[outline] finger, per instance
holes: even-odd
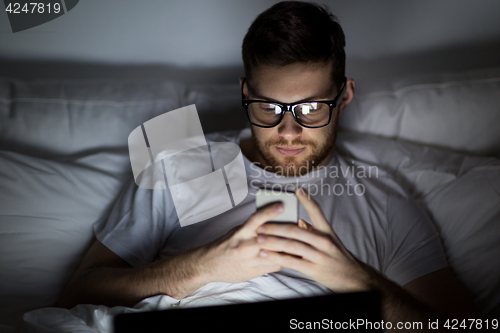
[[[305,189],[298,187],[295,192],[300,202],[304,207],[308,213],[311,219],[312,226],[316,229],[328,233],[332,233],[333,231],[330,225],[326,220],[324,216],[320,206],[312,199]]]
[[[267,259],[275,263],[283,268],[288,268],[296,270],[306,275],[312,271],[314,264],[308,261],[301,258],[297,258],[288,254],[284,253],[279,253],[271,251],[263,251],[265,254]]]
[[[265,266],[264,270],[265,269],[276,269],[278,270],[282,268],[282,267],[275,263],[271,261],[267,258],[268,254],[265,250],[260,250],[258,256],[257,256],[251,261],[250,266],[254,268],[261,266]]]
[[[315,230],[310,231],[301,228],[296,225],[279,223],[268,223],[263,225],[258,229],[258,233],[261,235],[275,236],[299,241],[307,244],[323,252],[331,254],[335,252],[336,246],[332,241],[331,234],[327,233],[319,232]]]
[[[256,237],[251,237],[251,238],[240,240],[232,246],[232,252],[237,258],[240,262],[248,262],[248,266],[254,268],[260,266],[267,266],[266,270],[277,270],[282,269],[277,264],[272,262],[268,260],[263,256],[259,255],[262,250],[262,245],[258,242]]]
[[[304,220],[303,219],[299,219],[298,224],[299,227],[306,230],[312,231],[313,229],[313,227]]]
[[[261,208],[257,209],[257,211],[253,213],[247,221],[244,227],[245,231],[249,231],[253,234],[256,232],[257,228],[271,219],[276,216],[283,212],[283,202],[278,202],[276,203],[272,203]]]
[[[257,241],[257,237],[250,237],[246,238],[239,238],[230,244],[231,249],[230,250],[233,254],[242,260],[246,260],[258,257],[259,252],[261,249],[261,245]]]
[[[322,252],[308,244],[293,239],[271,236],[259,235],[257,238],[258,242],[264,251],[270,250],[276,252],[283,252],[304,258],[305,259],[312,262],[318,263],[323,260],[326,254]]]

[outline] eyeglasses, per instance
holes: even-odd
[[[270,128],[279,124],[283,119],[285,112],[290,111],[297,122],[302,126],[309,128],[317,128],[326,126],[331,122],[332,113],[344,95],[346,88],[346,77],[344,77],[344,82],[341,90],[333,100],[325,101],[309,101],[293,104],[288,104],[258,100],[246,100],[243,91],[243,86],[245,82],[244,77],[241,85],[242,105],[245,109],[249,120],[252,125],[265,128]]]

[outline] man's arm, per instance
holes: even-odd
[[[442,316],[454,315],[460,318],[477,318],[482,317],[480,313],[473,304],[474,304],[471,294],[457,279],[451,268],[447,267],[418,278],[401,287],[423,303],[436,310]]]
[[[218,281],[225,282],[239,282],[246,281],[255,277],[280,270],[281,266],[271,262],[259,255],[261,248],[256,240],[258,227],[282,212],[284,206],[280,203],[270,205],[258,210],[241,226],[232,230],[225,235],[206,245],[139,267],[133,267],[97,240],[93,244],[83,259],[80,265],[61,295],[58,306],[70,308],[78,304],[100,304],[110,306],[133,306],[143,299],[154,295],[165,294],[177,299],[183,298],[200,287],[210,282]]]
[[[425,326],[429,319],[440,319],[440,329],[447,319],[480,319],[481,315],[474,305],[471,297],[469,293],[456,278],[449,267],[430,273],[414,280],[401,287],[395,283],[386,279],[372,268],[367,266],[365,271],[370,271],[366,290],[377,290],[381,292],[382,296],[382,307],[384,319],[393,323],[400,322],[422,322]]]
[[[311,277],[317,282],[330,289],[339,292],[350,292],[374,290],[380,291],[382,295],[383,316],[385,321],[398,322],[425,321],[443,316],[477,318],[478,313],[475,309],[465,290],[456,279],[449,268],[440,270],[417,279],[405,285],[404,289],[384,277],[371,267],[355,258],[343,245],[325,218],[318,204],[299,188],[296,193],[311,218],[312,228],[305,230],[290,224],[267,224],[258,229],[259,236],[258,241],[262,244],[266,258],[284,267],[291,268]]]
[[[173,297],[189,293],[202,285],[201,273],[197,267],[197,262],[202,256],[199,250],[190,251],[166,260],[157,261],[148,265],[134,268],[105,246],[97,239],[86,254],[77,270],[64,290],[58,302],[58,306],[70,308],[78,304],[99,304],[109,306],[121,305],[130,307],[136,304],[141,300],[150,296],[161,294],[167,294]]]

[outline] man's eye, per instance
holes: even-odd
[[[261,103],[260,105],[260,109],[265,112],[271,112],[280,113],[280,111],[278,107],[276,105],[272,104],[267,104]]]
[[[320,110],[321,108],[321,103],[306,103],[308,104],[304,104],[297,106],[297,111],[303,114],[304,115],[306,115],[310,113],[314,113]]]

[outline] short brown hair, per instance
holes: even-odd
[[[244,38],[242,46],[242,55],[246,78],[251,79],[252,69],[262,65],[268,65],[280,67],[297,63],[325,62],[332,61],[332,77],[338,88],[342,85],[345,74],[345,36],[342,29],[335,16],[329,12],[327,8],[311,3],[295,1],[285,1],[276,4],[260,14],[253,22]]]

